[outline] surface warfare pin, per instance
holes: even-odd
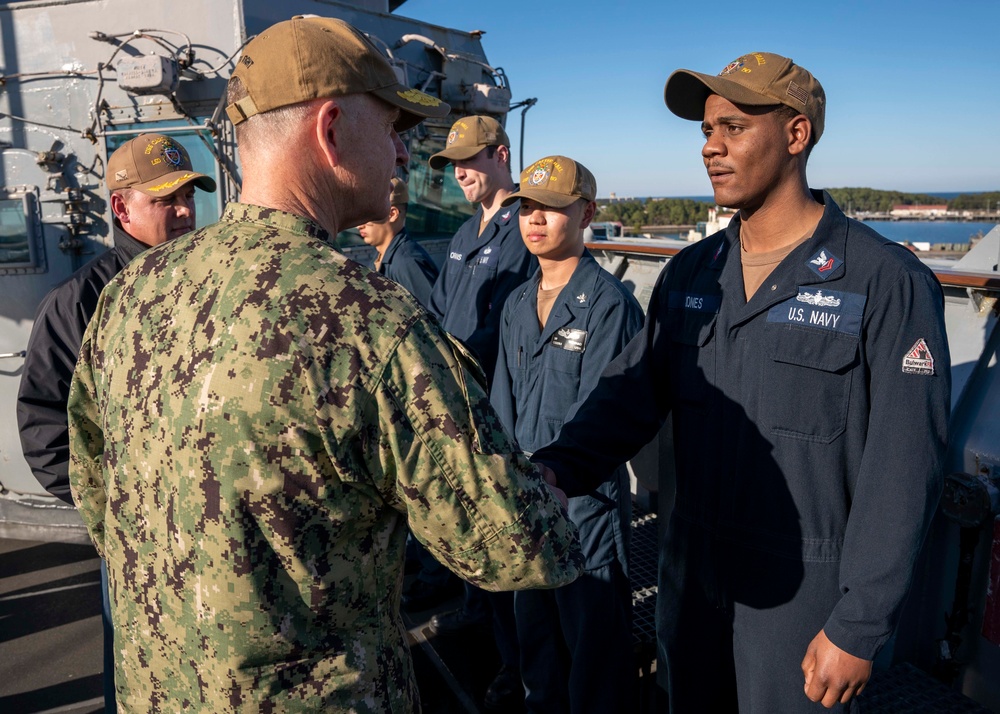
[[[902,372],[906,374],[913,374],[931,376],[935,374],[934,369],[934,359],[924,339],[920,338],[907,352],[903,358],[902,367]]]
[[[807,264],[817,275],[825,280],[830,277],[843,262],[838,258],[824,248],[809,260]]]

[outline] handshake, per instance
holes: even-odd
[[[568,500],[564,491],[557,486],[557,481],[555,472],[546,465],[539,463],[535,463],[540,475],[556,497],[564,507],[568,507]]]

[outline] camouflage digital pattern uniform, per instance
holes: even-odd
[[[477,364],[402,289],[333,250],[328,233],[307,219],[261,207],[230,203],[221,221],[141,255],[107,287],[86,333],[69,400],[72,491],[93,540],[108,564],[116,640],[118,701],[123,711],[411,711],[418,700],[398,607],[407,519],[418,540],[462,578],[491,590],[562,586],[580,574],[581,560],[575,528],[530,464],[517,453],[488,403]]]

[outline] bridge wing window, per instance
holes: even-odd
[[[41,258],[35,216],[36,209],[33,193],[19,195],[8,194],[0,199],[0,270],[11,269],[39,268]]]

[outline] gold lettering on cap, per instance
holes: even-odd
[[[159,145],[171,140],[167,137],[162,136],[153,138],[149,141],[144,149],[144,154],[149,155],[153,150],[153,149]]]

